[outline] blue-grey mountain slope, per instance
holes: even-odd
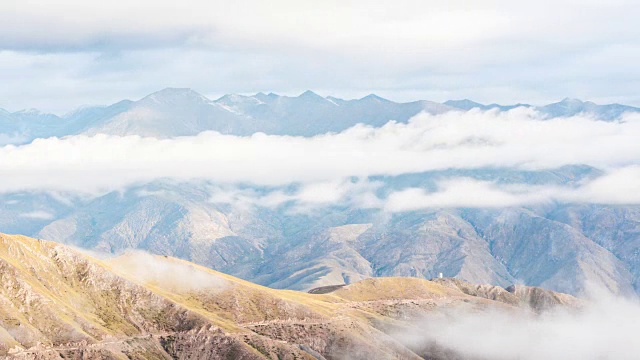
[[[134,135],[167,138],[197,134],[204,131],[216,131],[224,134],[249,135],[258,132],[281,135],[310,136],[331,132],[339,132],[360,123],[378,127],[392,120],[405,123],[412,117],[422,112],[439,114],[451,111],[487,110],[506,111],[519,107],[532,107],[548,118],[581,114],[608,121],[617,119],[627,112],[640,112],[639,108],[617,104],[599,105],[574,99],[565,99],[557,103],[536,107],[526,104],[504,105],[492,104],[486,105],[468,100],[451,100],[442,104],[425,100],[402,103],[391,101],[372,94],[359,99],[345,100],[333,97],[323,97],[311,91],[307,91],[296,97],[260,93],[250,96],[230,94],[215,100],[211,100],[190,89],[167,88],[135,101],[124,100],[113,105],[83,107],[61,117],[31,109],[12,113],[0,110],[0,144],[29,142],[34,139],[79,134],[95,135],[99,133],[115,135]]]
[[[635,113],[640,112],[640,108],[618,104],[613,104],[599,105],[589,101],[582,101],[578,99],[566,98],[558,102],[536,107],[528,104],[500,105],[495,103],[487,105],[475,102],[469,99],[457,100],[451,100],[444,102],[444,104],[461,110],[468,111],[473,109],[477,109],[485,111],[490,110],[507,111],[519,107],[523,107],[534,108],[548,118],[561,117],[566,117],[578,115],[586,115],[601,120],[610,121],[618,119],[625,113]]]
[[[578,295],[591,281],[618,293],[640,292],[640,207],[550,203],[540,205],[482,209],[448,208],[392,213],[339,203],[301,212],[288,203],[274,207],[215,202],[219,183],[158,181],[104,194],[84,195],[33,191],[0,194],[0,232],[24,234],[103,252],[118,253],[130,248],[179,257],[272,287],[304,290],[320,286],[355,282],[369,277],[394,276],[435,277],[440,272],[476,283],[488,283],[504,286],[519,282]],[[131,135],[167,138],[216,131],[226,134],[247,135],[257,132],[285,135],[307,136],[341,131],[360,123],[379,127],[391,120],[405,122],[420,112],[438,113],[474,110],[507,111],[519,106],[485,105],[466,100],[437,103],[426,101],[398,103],[372,95],[354,101],[320,96],[310,91],[294,97],[260,93],[252,96],[226,95],[213,101],[192,90],[168,88],[135,101],[125,100],[109,106],[84,107],[61,117],[32,110],[16,112],[0,111],[0,144],[18,144],[49,136],[110,134],[116,136]],[[372,177],[366,180],[382,184],[377,191],[381,198],[394,191],[413,187],[433,191],[441,178],[463,177],[503,184],[573,186],[602,175],[602,171],[588,166],[574,165],[556,169],[533,171],[510,169],[446,170],[435,172]],[[617,104],[603,105],[569,99],[535,109],[548,117],[583,114],[607,121],[619,119],[625,112],[636,112],[640,109]],[[258,193],[266,189],[251,189]]]
[[[640,236],[637,230],[639,206],[592,206],[561,204],[495,209],[436,209],[389,214],[378,210],[331,206],[308,212],[297,212],[286,206],[273,208],[236,206],[211,201],[217,188],[207,183],[181,183],[158,181],[121,192],[113,192],[91,199],[78,199],[61,204],[43,194],[13,194],[2,199],[12,203],[2,209],[1,218],[16,217],[16,208],[27,214],[48,201],[50,218],[29,218],[8,227],[30,235],[103,252],[116,253],[132,248],[183,258],[271,287],[307,290],[318,286],[350,283],[370,277],[385,276],[406,276],[433,278],[440,272],[469,281],[506,286],[516,283],[545,287],[566,293],[580,294],[588,283],[596,283],[618,293],[630,293],[639,290],[640,270],[637,251]],[[547,171],[508,171],[501,169],[465,171],[464,176],[506,182],[519,182],[526,178],[531,183],[568,185],[599,174],[592,168],[576,166]],[[438,172],[380,179],[384,184],[382,192],[405,186],[429,188],[435,180],[452,172]]]

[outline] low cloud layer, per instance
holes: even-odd
[[[344,179],[344,180],[320,182],[305,184],[293,188],[289,187],[282,187],[263,189],[259,191],[253,188],[240,188],[233,186],[211,186],[209,190],[211,194],[210,201],[214,203],[230,204],[235,207],[246,208],[258,207],[275,208],[290,206],[294,212],[301,212],[329,206],[347,206],[355,208],[380,208],[384,207],[384,201],[378,197],[376,193],[384,184],[381,182],[375,181]]]
[[[543,120],[533,110],[522,108],[503,113],[472,111],[467,113],[453,112],[435,116],[421,114],[406,124],[391,122],[380,128],[359,125],[337,134],[328,134],[309,138],[258,134],[248,137],[230,136],[208,131],[197,136],[168,139],[143,138],[136,136],[121,137],[104,135],[41,139],[26,145],[0,147],[0,191],[51,190],[97,192],[117,189],[162,178],[185,180],[198,179],[223,184],[239,183],[272,186],[281,186],[293,183],[305,184],[338,183],[352,177],[364,179],[377,175],[397,175],[447,169],[510,168],[536,170],[553,168],[573,164],[584,164],[596,167],[612,174],[585,187],[577,198],[590,196],[597,201],[620,203],[632,188],[639,171],[633,167],[640,163],[640,115],[627,115],[621,122],[606,122],[580,117]],[[459,183],[443,184],[442,191],[446,193],[451,186],[463,187],[465,191],[477,191],[500,198],[505,204],[522,201],[524,191],[508,190],[509,196],[494,193],[490,184]],[[316,202],[331,198],[324,195],[314,198],[327,187],[316,189],[300,196]],[[603,189],[613,184],[608,193]]]
[[[416,210],[430,208],[451,208],[456,207],[479,208],[507,207],[533,205],[552,202],[571,203],[614,204],[624,205],[633,204],[640,204],[640,166],[631,166],[617,170],[575,187],[563,186],[546,186],[522,184],[499,185],[493,182],[483,181],[467,178],[458,178],[448,179],[440,182],[436,191],[430,192],[421,188],[410,188],[391,193],[385,202],[384,208],[389,211],[394,212]]]
[[[436,189],[432,191],[423,188],[411,187],[381,195],[379,190],[385,186],[381,181],[349,180],[315,183],[308,184],[292,189],[283,189],[279,188],[257,191],[252,188],[246,188],[211,186],[211,202],[218,203],[231,204],[237,207],[254,206],[272,208],[291,206],[293,211],[303,211],[326,206],[344,206],[354,208],[382,209],[388,212],[400,212],[436,208],[497,208],[539,205],[553,202],[570,203],[625,205],[640,205],[640,166],[632,166],[617,170],[592,180],[587,180],[575,186],[543,185],[532,185],[524,183],[505,184],[462,177],[446,178],[436,182]]]
[[[29,218],[33,219],[48,220],[49,220],[54,218],[54,214],[51,213],[46,211],[40,210],[35,210],[35,211],[24,213],[19,216]]]
[[[185,292],[204,290],[211,291],[219,291],[228,286],[228,282],[223,278],[198,268],[192,264],[175,259],[166,258],[141,251],[130,250],[126,253],[118,257],[105,260],[109,263],[113,265],[116,272],[123,273],[143,283],[152,285],[172,291]],[[99,253],[96,257],[100,257]]]
[[[415,330],[397,335],[400,340],[414,349],[425,348],[435,343],[441,348],[452,350],[466,358],[475,359],[494,359],[498,360],[577,359],[593,360],[598,359],[636,359],[640,351],[640,343],[636,338],[640,328],[640,305],[637,301],[614,297],[603,293],[600,297],[579,311],[557,310],[537,315],[516,311],[453,311],[449,313],[430,316],[416,326]]]

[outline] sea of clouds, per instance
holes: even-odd
[[[215,202],[241,202],[273,207],[288,203],[310,206],[343,203],[353,206],[384,209],[393,212],[435,207],[501,207],[527,205],[552,201],[575,203],[640,204],[640,114],[628,114],[619,121],[607,122],[583,116],[546,119],[532,109],[520,108],[506,112],[488,111],[450,112],[439,115],[420,114],[405,124],[392,121],[379,128],[358,125],[339,133],[332,133],[311,137],[276,136],[260,133],[244,137],[205,132],[196,136],[161,139],[135,136],[81,135],[59,138],[37,139],[26,145],[0,147],[0,192],[39,190],[77,192],[96,194],[162,179],[209,181],[218,185],[212,197]],[[399,189],[381,198],[375,193],[382,183],[369,180],[373,176],[390,176],[453,169],[479,169],[484,168],[532,170],[551,169],[574,164],[588,165],[601,170],[602,175],[568,186],[506,184],[463,177],[440,178],[436,189],[412,188]],[[258,193],[238,188],[238,184],[270,187],[271,191]],[[290,184],[296,184],[296,191],[280,190]]]

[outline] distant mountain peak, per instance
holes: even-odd
[[[82,114],[107,108],[107,106],[105,105],[90,105],[86,104],[78,107],[62,115],[62,118],[73,118],[71,117],[82,115]]]
[[[301,98],[314,99],[319,99],[326,100],[326,99],[314,92],[310,90],[306,90],[297,97]]]
[[[236,102],[238,101],[242,101],[246,99],[250,99],[254,97],[251,97],[238,94],[226,94],[215,100],[215,102],[228,101]]]
[[[508,111],[516,108],[523,107],[531,107],[531,105],[523,103],[519,103],[510,105],[501,105],[496,103],[492,103],[488,105],[480,103],[467,99],[460,100],[448,100],[442,104],[466,111],[474,109],[479,109],[484,111],[496,109],[500,111]]]
[[[195,91],[190,88],[173,88],[169,87],[153,93],[149,95],[141,100],[150,100],[162,103],[171,103],[179,100],[190,99],[201,101],[210,101],[206,97]]]
[[[458,100],[449,100],[443,103],[443,104],[461,109],[468,110],[470,110],[474,108],[479,108],[483,109],[487,106],[486,105],[473,101],[469,99],[462,99]]]
[[[527,103],[515,103],[517,104],[509,105],[509,106],[514,108],[521,107],[532,107],[532,105]],[[494,103],[493,103],[488,106],[492,107],[500,107],[501,105]]]
[[[361,100],[377,101],[384,102],[389,102],[389,100],[381,97],[375,94],[372,93],[360,99]]]
[[[562,103],[566,103],[577,104],[581,104],[585,103],[585,102],[579,99],[575,98],[566,97],[559,102]]]
[[[571,116],[583,113],[593,116],[601,120],[610,121],[620,118],[625,112],[640,112],[640,108],[613,103],[600,105],[590,101],[583,101],[579,99],[571,98],[565,98],[559,102],[558,102],[539,107],[539,110],[549,118],[564,116]]]
[[[213,101],[217,104],[222,104],[226,106],[235,106],[244,104],[245,105],[256,105],[265,103],[257,97],[259,95],[252,96],[248,96],[236,94],[227,94]],[[261,94],[265,97],[267,95]]]
[[[264,92],[260,92],[252,96],[254,98],[259,100],[259,101],[267,103],[277,99],[281,96],[272,92],[265,94]]]
[[[168,87],[161,90],[157,91],[150,95],[167,95],[186,94],[194,93],[198,94],[193,89],[189,88],[184,88]]]
[[[58,120],[59,118],[57,115],[49,113],[44,112],[34,108],[30,108],[29,109],[25,109],[12,113],[5,114],[15,118],[26,120],[26,119],[33,120],[37,119],[50,121],[53,120]]]

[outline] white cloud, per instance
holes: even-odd
[[[107,2],[66,0],[33,3],[19,0],[4,0],[0,5],[0,72],[5,86],[0,91],[0,107],[13,108],[38,106],[50,111],[66,110],[85,103],[102,103],[128,97],[138,98],[166,86],[194,87],[208,94],[267,91],[290,93],[310,88],[339,96],[359,96],[375,91],[384,95],[407,100],[426,97],[433,100],[466,97],[498,102],[547,101],[569,96],[632,102],[640,101],[635,91],[640,74],[637,69],[640,31],[635,22],[640,12],[631,0],[578,2],[574,0],[526,2],[495,0],[470,3],[466,1],[326,1],[313,3],[287,0],[269,1],[246,0],[231,2],[189,0],[178,3],[167,0],[141,0],[134,3],[117,0]]]
[[[34,219],[39,219],[46,220],[53,219],[55,215],[51,213],[46,211],[41,210],[37,210],[35,211],[24,213],[22,213],[18,216]]]
[[[286,205],[292,205],[291,210],[297,212],[330,206],[348,206],[354,208],[382,209],[388,212],[401,212],[437,208],[498,208],[536,205],[553,202],[622,205],[640,205],[640,166],[629,166],[573,186],[543,185],[533,185],[524,183],[500,184],[495,182],[462,177],[443,178],[437,182],[437,189],[430,191],[423,188],[407,188],[389,193],[386,197],[380,197],[376,192],[383,186],[383,182],[371,182],[364,180],[352,181],[348,180],[307,184],[292,189],[270,188],[257,191],[251,188],[240,189],[234,186],[221,187],[217,186],[210,188],[212,202],[231,204],[237,207],[261,207],[276,208]]]
[[[73,136],[61,139],[38,139],[28,145],[0,147],[0,192],[36,189],[91,192],[116,189],[161,178],[173,178],[179,180],[202,179],[224,184],[239,183],[278,186],[294,183],[326,183],[302,191],[297,196],[309,202],[317,202],[327,198],[326,190],[348,177],[366,178],[375,175],[395,175],[453,168],[510,167],[524,169],[546,169],[572,164],[586,164],[607,170],[640,164],[640,115],[628,115],[623,122],[602,122],[579,117],[541,121],[535,112],[523,108],[505,113],[471,111],[467,113],[452,112],[437,116],[419,115],[408,124],[389,123],[381,128],[357,126],[337,134],[328,134],[309,138],[258,134],[248,137],[231,136],[208,132],[196,136],[162,140],[135,136]]]
[[[158,255],[153,255],[142,251],[132,250],[128,250],[125,254],[110,259],[106,259],[107,263],[111,264],[116,272],[126,274],[143,283],[157,286],[174,291],[186,292],[202,290],[213,291],[220,291],[227,287],[229,284],[224,278],[208,272],[190,263],[180,260],[169,258],[164,258]],[[96,255],[88,251],[89,255],[94,256]]]
[[[381,182],[373,182],[361,179],[355,180],[348,179],[304,184],[287,189],[277,188],[264,189],[260,191],[250,188],[240,189],[234,186],[214,186],[210,188],[212,202],[230,204],[236,207],[244,208],[257,206],[271,208],[276,208],[286,205],[291,205],[291,210],[297,212],[303,212],[326,206],[349,206],[357,208],[380,208],[383,202],[375,195],[375,191],[383,185]]]
[[[361,0],[348,2],[330,1],[310,4],[305,2],[282,0],[268,2],[244,0],[231,3],[218,1],[186,0],[178,4],[168,0],[143,0],[133,3],[120,0],[105,2],[70,0],[59,0],[54,3],[33,4],[18,0],[5,0],[0,5],[0,28],[4,34],[11,35],[3,39],[3,46],[36,46],[50,45],[66,47],[116,43],[124,46],[139,45],[136,39],[143,39],[152,46],[164,46],[177,43],[233,46],[274,47],[335,48],[352,51],[380,49],[397,50],[420,49],[432,54],[445,49],[499,41],[518,40],[522,46],[527,46],[525,39],[536,39],[540,42],[560,43],[569,46],[614,36],[621,40],[632,39],[639,33],[631,21],[609,21],[605,16],[619,15],[623,8],[628,14],[636,12],[633,1],[581,2],[571,0],[528,3],[495,0],[473,3],[460,0],[446,2],[409,0],[368,2]],[[610,26],[594,29],[593,23],[598,19]],[[575,13],[575,7],[581,5],[581,12]],[[553,6],[554,12],[547,11],[548,6]]]
[[[466,178],[455,178],[439,183],[439,190],[432,193],[420,188],[410,188],[395,192],[390,194],[386,201],[385,210],[394,212],[433,208],[465,207],[474,208],[508,207],[526,205],[550,200],[549,190],[545,188],[528,187],[508,190],[502,189],[494,183]]]
[[[432,208],[453,208],[457,207],[478,208],[510,207],[532,205],[551,202],[632,205],[640,205],[640,166],[631,166],[616,170],[575,187],[549,186],[518,184],[499,185],[493,182],[483,181],[467,178],[452,178],[440,182],[438,190],[430,192],[420,188],[410,188],[391,193],[385,201],[384,209],[391,212],[398,212]]]
[[[640,342],[636,341],[636,335],[640,329],[640,304],[635,300],[616,298],[611,295],[601,294],[599,298],[593,300],[580,310],[557,309],[539,315],[535,315],[513,310],[466,311],[462,310],[429,316],[417,324],[414,331],[396,334],[397,338],[414,349],[436,344],[447,349],[454,350],[465,358],[472,358],[504,360],[511,359],[531,360],[538,359],[583,359],[587,360],[606,359],[636,359],[640,350]]]
[[[570,200],[594,203],[623,204],[640,204],[640,166],[631,166],[613,172],[605,176],[595,179],[568,196],[565,200],[572,201]]]

